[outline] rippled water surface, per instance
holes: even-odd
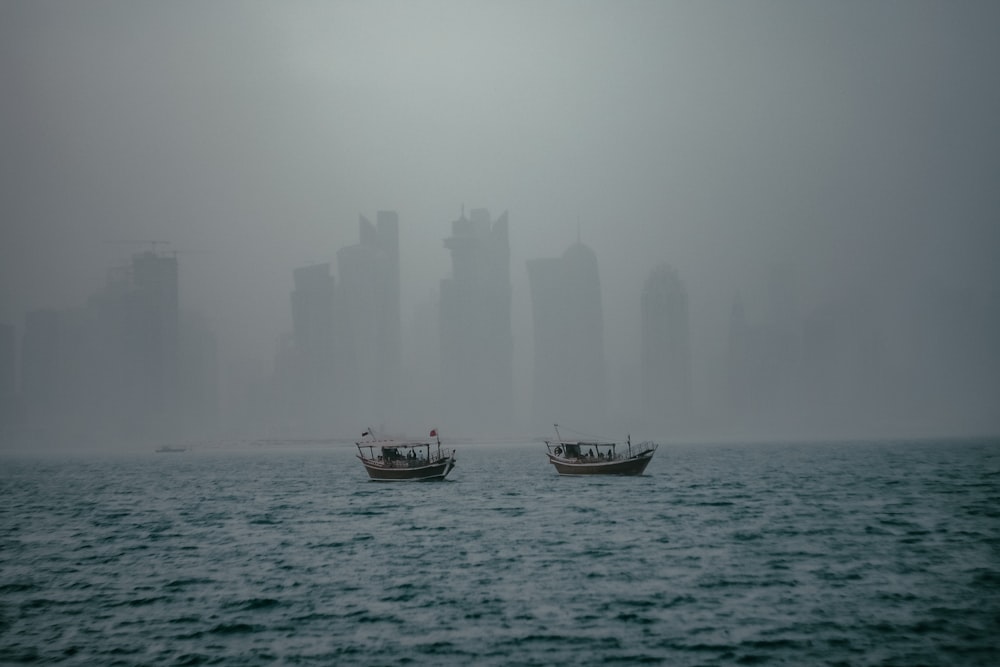
[[[370,483],[350,446],[282,445],[195,449],[182,453],[63,459],[0,458],[0,661],[81,664],[607,664],[1000,664],[1000,442],[969,441],[781,445],[663,445],[642,478],[568,478],[556,476],[538,443],[458,446],[458,465],[446,483]]]

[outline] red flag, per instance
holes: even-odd
[[[432,429],[430,432],[430,437],[436,437],[437,435],[437,431],[436,429]]]

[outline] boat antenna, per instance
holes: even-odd
[[[557,436],[557,441],[561,441],[561,437],[558,430],[558,424],[554,424],[554,428]]]

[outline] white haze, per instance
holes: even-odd
[[[677,436],[731,437],[996,433],[1000,427],[1000,268],[1000,75],[1000,5],[992,2],[64,2],[13,0],[0,4],[0,322],[22,329],[27,310],[78,307],[103,286],[107,271],[146,247],[122,241],[163,240],[179,252],[181,309],[202,312],[218,339],[223,386],[249,365],[265,376],[291,323],[292,269],[314,262],[334,262],[337,249],[358,242],[358,216],[394,209],[400,220],[404,364],[415,365],[413,322],[434,303],[452,265],[443,242],[463,207],[509,213],[513,302],[515,433],[529,430],[533,337],[526,260],[560,255],[579,237],[599,259],[611,417],[600,428],[626,430],[639,369],[639,298],[645,278],[661,262],[676,269],[687,290],[691,315],[695,413]],[[855,403],[811,419],[753,421],[738,429],[725,415],[729,317],[738,293],[753,327],[772,327],[766,284],[779,266],[797,328],[808,320],[877,330],[887,374],[886,414],[854,415]],[[415,430],[440,417],[408,414],[401,427]],[[341,435],[353,435],[362,424],[346,424]]]

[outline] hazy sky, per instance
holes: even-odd
[[[333,260],[337,248],[357,241],[357,216],[391,208],[400,214],[404,323],[451,269],[442,241],[463,205],[510,212],[516,345],[531,335],[525,259],[560,254],[580,232],[601,263],[610,361],[623,360],[635,338],[641,282],[659,261],[675,265],[688,287],[696,326],[719,338],[734,292],[758,279],[775,262],[792,264],[803,300],[818,303],[858,290],[917,298],[929,283],[999,289],[1000,207],[1000,2],[137,2],[5,0],[0,6],[0,321],[21,324],[27,308],[78,306],[103,284],[107,267],[127,263],[133,240],[164,240],[181,253],[182,303],[208,312],[229,353],[271,358],[279,333],[290,329],[291,269],[309,262]]]

